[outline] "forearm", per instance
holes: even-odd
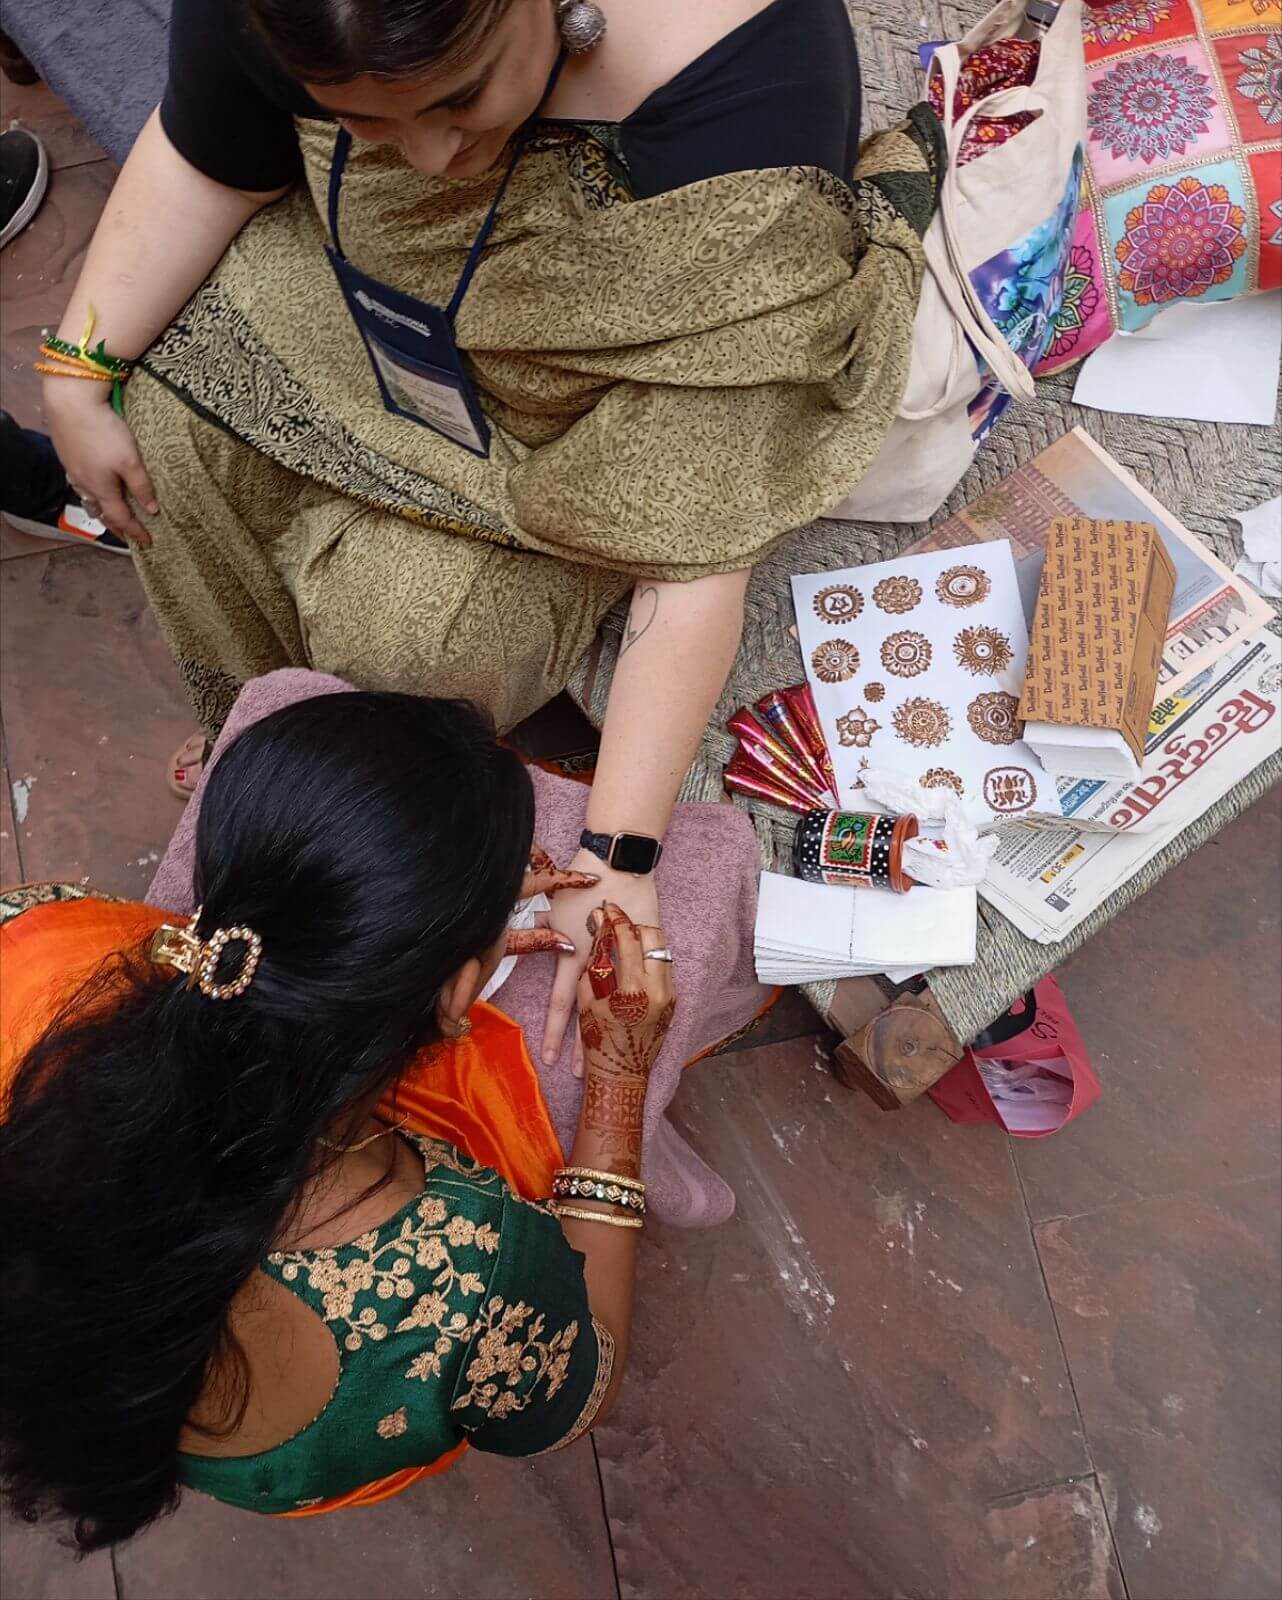
[[[630,1344],[637,1244],[641,1230],[564,1217],[561,1224],[571,1245],[584,1254],[588,1299],[594,1319],[609,1331],[615,1344],[615,1360],[610,1385],[597,1416],[599,1422],[612,1405],[623,1376]],[[607,1076],[589,1067],[578,1131],[569,1159],[572,1165],[634,1178],[639,1176],[645,1083]],[[610,1216],[620,1215],[617,1206],[575,1200],[576,1208],[595,1210]]]
[[[110,353],[127,359],[139,355],[155,340],[209,274],[239,230],[260,210],[286,191],[252,195],[216,183],[191,166],[170,143],[155,112],[143,128],[110,195],[60,326],[59,337],[78,343],[91,305],[96,317],[95,342],[101,337]]]
[[[587,811],[587,827],[598,832],[632,831],[660,838],[668,825],[674,800],[730,671],[742,631],[744,597],[749,575],[747,570],[680,583],[642,583],[636,587],[611,687],[598,762]]]

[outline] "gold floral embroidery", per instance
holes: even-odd
[[[377,1432],[380,1437],[386,1439],[396,1438],[402,1435],[408,1430],[409,1424],[406,1407],[402,1406],[395,1411],[381,1418],[377,1424]]]
[[[546,1399],[556,1395],[568,1375],[571,1351],[579,1329],[575,1320],[546,1340],[542,1339],[546,1319],[540,1313],[525,1327],[533,1308],[520,1301],[509,1305],[496,1295],[488,1301],[475,1327],[483,1330],[475,1346],[476,1354],[464,1373],[471,1387],[454,1402],[452,1410],[475,1406],[497,1421],[527,1406],[539,1384],[546,1382]],[[517,1385],[534,1373],[524,1394],[516,1393]]]
[[[615,1342],[608,1329],[594,1318],[593,1325],[598,1341],[598,1357],[595,1381],[587,1399],[573,1426],[565,1436],[545,1449],[533,1454],[544,1454],[565,1448],[576,1441],[594,1422],[612,1378],[615,1349]]]
[[[450,1250],[470,1246],[492,1256],[498,1251],[499,1234],[488,1222],[478,1226],[468,1218],[450,1215],[444,1199],[425,1193],[393,1237],[379,1244],[379,1229],[367,1232],[347,1246],[269,1255],[269,1262],[280,1267],[283,1280],[293,1282],[304,1272],[309,1287],[322,1293],[322,1314],[326,1322],[345,1324],[344,1348],[351,1353],[361,1349],[366,1339],[377,1343],[388,1337],[388,1325],[371,1305],[355,1313],[356,1295],[372,1290],[380,1301],[418,1300],[391,1330],[400,1333],[422,1328],[438,1327],[437,1354],[445,1353],[451,1342],[470,1336],[473,1325],[465,1311],[448,1312],[447,1296],[453,1293],[468,1296],[483,1294],[486,1282],[476,1273],[458,1269]],[[412,1273],[416,1266],[432,1273],[430,1293],[420,1295]],[[420,1371],[412,1369],[406,1375],[424,1378],[440,1369],[430,1363]],[[343,1266],[339,1260],[340,1250],[362,1252]]]

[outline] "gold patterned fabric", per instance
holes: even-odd
[[[130,387],[128,412],[163,505],[140,570],[208,728],[215,728],[243,679],[282,665],[312,665],[366,686],[473,693],[507,726],[562,687],[605,611],[639,579],[686,580],[749,566],[849,492],[876,455],[902,398],[922,269],[921,237],[934,211],[940,167],[938,124],[922,106],[901,127],[868,140],[849,186],[811,167],[733,173],[636,201],[602,131],[575,124],[540,124],[518,164],[455,327],[494,435],[488,460],[387,412],[326,257],[324,213],[334,127],[299,123],[308,184],[257,217],[150,354]],[[343,249],[357,267],[426,302],[447,303],[494,192],[495,177],[450,181],[422,176],[382,147],[354,148],[339,208]]]

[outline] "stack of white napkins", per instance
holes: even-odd
[[[906,895],[879,889],[854,889],[813,884],[788,876],[765,872],[761,875],[754,945],[757,975],[763,983],[793,985],[853,975],[889,973],[901,982],[905,971],[917,973],[937,966],[972,965],[976,952],[977,901],[975,888],[937,890],[915,885]]]

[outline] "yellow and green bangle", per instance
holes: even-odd
[[[94,347],[91,343],[96,315],[91,306],[80,344],[76,345],[56,337],[50,337],[41,344],[39,352],[49,360],[34,362],[34,370],[46,375],[111,383],[111,405],[118,415],[123,415],[123,386],[132,373],[132,362],[108,354],[103,339]]]

